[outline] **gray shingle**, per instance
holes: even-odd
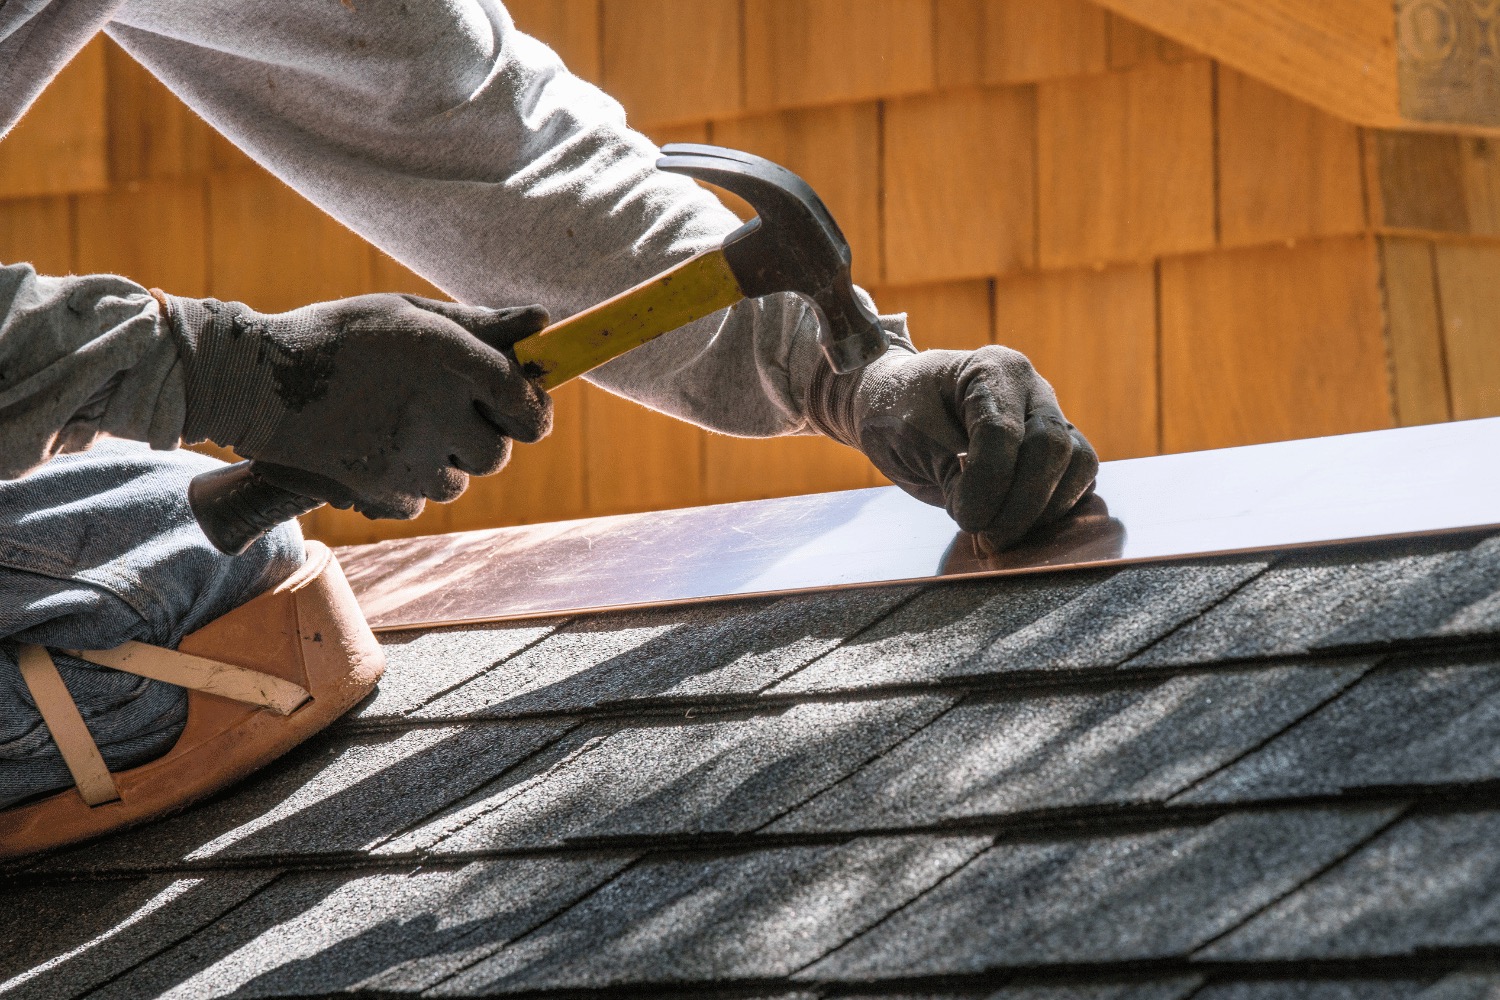
[[[464,728],[448,727],[315,740],[232,793],[177,816],[65,854],[41,866],[48,870],[108,871],[171,867],[186,862],[361,851],[399,833],[459,799],[567,731],[565,725],[553,722],[525,722]]]
[[[462,626],[415,632],[388,633],[378,637],[387,659],[387,669],[374,699],[358,708],[351,717],[364,720],[387,719],[409,713],[550,635],[566,621],[553,620],[544,622],[529,621],[475,626]]]
[[[1230,928],[1306,880],[1391,819],[1394,809],[1312,809],[1233,814],[1205,826],[1062,841],[1001,843],[895,916],[805,971],[804,977],[820,980],[977,972],[1025,965],[1136,960],[1182,956]]]
[[[1417,1000],[1493,1000],[1500,995],[1500,972],[1492,968],[1459,971],[1445,977],[1421,994]]]
[[[1114,574],[1091,572],[1015,577],[994,581],[937,585],[861,635],[772,689],[778,692],[826,691],[939,681],[1020,670],[1059,670],[1112,667],[1150,644],[1263,570],[1265,563],[1252,559],[1202,563],[1184,563],[1126,568]]]
[[[1193,996],[1193,1000],[1417,1000],[1432,983],[1432,979],[1368,979],[1355,978],[1346,980],[1318,980],[1294,979],[1212,984]]]
[[[1382,667],[1325,707],[1267,745],[1181,796],[1182,802],[1222,802],[1247,799],[1332,794],[1355,788],[1470,782],[1500,778],[1500,658],[1492,657],[1475,662],[1456,658],[1419,665]]]
[[[1404,955],[1426,948],[1500,944],[1500,813],[1417,816],[1403,821],[1339,865],[1202,952],[1199,957],[1217,959],[1320,958]]]
[[[264,997],[333,993],[351,990],[418,992],[465,968],[547,920],[605,882],[629,863],[624,857],[574,860],[534,859],[474,863],[457,871],[405,874],[310,873],[290,875],[214,925],[211,931],[186,941],[115,982],[95,1000],[161,995],[186,1000],[208,996]]]
[[[1301,553],[1288,557],[1238,592],[1127,664],[1131,666],[1170,666],[1307,653],[1316,650],[1384,642],[1433,630],[1494,590],[1496,556],[1492,547],[1471,554],[1472,539],[1427,538]]]
[[[435,990],[438,995],[467,995],[528,989],[597,987],[625,983],[654,983],[783,977],[827,952],[939,881],[986,847],[987,838],[870,838],[835,847],[783,848],[711,860],[645,860],[564,914]]]
[[[1160,684],[1101,693],[1066,693],[969,700],[888,754],[772,825],[772,833],[926,825],[959,818],[1103,804],[1162,801],[1252,748],[1358,679],[1364,666],[1294,667],[1176,677]]]
[[[779,600],[742,601],[594,616],[580,619],[533,648],[442,697],[417,713],[425,718],[498,717],[540,712],[571,711],[635,699],[702,698],[752,695],[819,656],[886,613],[913,593],[910,588],[875,588],[786,597]]]
[[[113,881],[104,880],[3,889],[5,904],[0,910],[0,994],[20,1000],[62,1000],[80,995],[131,968],[135,964],[210,923],[261,889],[277,875],[274,871],[214,873],[206,877],[158,877]]]
[[[681,836],[752,831],[854,770],[951,706],[952,698],[932,696],[836,704],[804,704],[775,715],[740,716],[653,727],[592,727],[607,734],[590,749],[555,767],[519,793],[509,785],[463,808],[470,818],[462,828],[429,848],[436,854],[539,847],[575,838]],[[448,826],[448,817],[439,817],[433,827]]]

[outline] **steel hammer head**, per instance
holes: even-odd
[[[851,254],[848,243],[826,207],[809,185],[793,173],[761,157],[721,147],[695,144],[676,144],[665,146],[657,167],[699,179],[737,194],[755,208],[759,216],[725,238],[723,252],[746,298],[782,292],[799,293],[812,301],[820,317],[819,343],[835,372],[858,370],[885,352],[888,341],[876,315],[855,296],[850,272]]]

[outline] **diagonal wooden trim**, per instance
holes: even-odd
[[[102,757],[49,653],[42,647],[23,643],[19,648],[18,660],[21,674],[43,719],[85,803],[90,806],[98,806],[120,799],[114,782]]]
[[[311,698],[309,692],[297,685],[272,675],[132,640],[110,650],[66,650],[69,654],[94,664],[249,704],[265,707],[279,715],[288,715]]]

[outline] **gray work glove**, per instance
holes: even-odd
[[[807,414],[821,432],[864,453],[878,470],[917,499],[946,509],[962,529],[974,533],[984,549],[993,552],[1011,545],[1034,527],[1061,518],[1092,490],[1099,459],[1083,435],[1064,418],[1052,389],[1022,354],[1004,347],[988,346],[975,351],[930,350],[914,354],[897,346],[862,370],[839,376],[824,368],[814,380]]]
[[[496,310],[394,294],[373,294],[312,305],[285,313],[261,315],[243,304],[182,298],[156,293],[168,312],[184,366],[186,397],[185,441],[210,440],[245,456],[305,473],[278,484],[375,518],[415,518],[427,498],[446,503],[464,492],[469,476],[495,473],[508,461],[511,440],[534,443],[549,432],[552,420],[551,397],[525,377],[508,348],[546,325],[548,315],[540,306]]]

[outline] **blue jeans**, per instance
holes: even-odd
[[[60,456],[21,480],[0,481],[0,808],[73,784],[18,672],[15,644],[22,642],[52,647],[58,668],[111,771],[137,766],[168,752],[186,721],[186,692],[177,687],[100,667],[56,653],[55,648],[104,649],[131,639],[166,647],[287,578],[306,558],[300,533],[294,522],[272,532],[239,557],[224,556],[211,546],[196,525],[186,502],[187,485],[192,476],[220,463],[190,452],[159,452],[134,442],[104,439],[88,452]]]

